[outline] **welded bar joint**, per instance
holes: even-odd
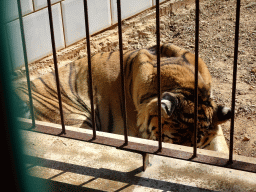
[[[236,88],[237,70],[238,49],[239,39],[239,32],[240,14],[240,0],[237,0],[236,17],[235,34],[235,39],[234,56],[234,60],[233,73],[233,77],[232,94],[232,103],[231,112],[232,114],[231,119],[230,136],[230,143],[229,158],[229,162],[230,164],[233,163],[233,146],[234,128],[235,108],[235,100]]]
[[[86,34],[87,52],[88,63],[89,79],[89,91],[90,95],[91,109],[92,127],[93,131],[93,138],[91,139],[96,139],[96,131],[95,114],[94,105],[93,88],[92,73],[91,62],[91,58],[90,41],[89,26],[88,11],[87,0],[84,0],[84,6],[85,24]]]
[[[127,121],[126,106],[125,89],[126,91],[124,75],[123,58],[123,50],[122,33],[122,27],[121,10],[121,4],[120,0],[117,0],[117,4],[118,18],[118,27],[119,43],[120,61],[120,73],[121,79],[122,97],[122,105],[121,107],[123,116],[124,124],[124,139],[125,143],[123,144],[127,145],[128,143],[128,136]]]
[[[65,133],[65,127],[63,111],[62,104],[61,95],[59,79],[59,75],[57,61],[57,57],[55,41],[54,33],[53,22],[52,12],[51,5],[51,1],[49,0],[47,0],[48,8],[49,21],[50,25],[50,30],[51,38],[52,48],[54,64],[55,72],[56,81],[57,91],[59,104],[60,118],[61,116],[62,133],[66,134]]]

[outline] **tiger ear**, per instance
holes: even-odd
[[[176,96],[171,93],[167,92],[166,92],[162,94],[161,102],[162,114],[163,117],[170,117],[172,114],[174,110],[177,106],[178,104],[178,100]]]
[[[232,115],[231,110],[230,108],[221,106],[219,105],[217,109],[217,113],[218,123],[219,124],[223,123],[230,119]]]

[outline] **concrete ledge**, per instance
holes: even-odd
[[[159,156],[150,155],[150,165],[144,173],[142,170],[142,155],[120,150],[115,148],[64,138],[57,137],[23,130],[21,132],[25,144],[24,149],[27,159],[27,167],[28,173],[36,179],[43,180],[46,185],[42,186],[47,191],[54,186],[56,190],[68,191],[72,189],[80,190],[127,191],[207,191],[217,190],[226,191],[255,191],[256,187],[256,174],[252,173],[191,162]],[[207,150],[198,149],[198,154],[206,154],[210,156],[217,156],[227,158],[228,154]],[[129,141],[155,145],[159,144],[157,142],[139,138],[129,137]],[[163,143],[163,147],[170,147],[191,152],[192,148],[188,147]],[[256,164],[256,159],[235,155],[234,159],[246,161]],[[108,133],[98,132],[98,135],[114,138],[123,139],[123,135],[117,135]],[[71,130],[91,133],[91,130],[82,129],[66,126],[67,130]],[[44,122],[36,122],[38,123],[45,124]],[[58,124],[54,126],[60,127]]]

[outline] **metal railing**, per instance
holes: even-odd
[[[88,68],[89,74],[89,86],[91,105],[92,124],[93,134],[79,133],[74,131],[66,130],[65,125],[62,107],[61,96],[59,84],[59,80],[57,63],[57,59],[54,36],[51,5],[50,0],[47,0],[48,4],[48,8],[51,37],[52,46],[57,88],[59,107],[61,118],[62,132],[56,128],[48,126],[36,125],[33,110],[33,104],[30,85],[28,64],[27,57],[21,9],[20,0],[17,0],[18,4],[19,17],[20,23],[26,70],[32,120],[32,124],[28,124],[33,126],[31,130],[48,134],[90,142],[115,147],[119,149],[135,152],[143,155],[143,167],[146,169],[147,153],[164,156],[201,163],[247,171],[256,173],[256,164],[241,161],[233,160],[234,130],[235,100],[236,88],[237,66],[238,51],[239,29],[240,7],[240,0],[237,0],[235,34],[234,59],[233,75],[232,96],[232,113],[230,133],[230,143],[229,158],[227,159],[199,154],[198,155],[196,146],[198,110],[198,66],[199,44],[199,0],[195,0],[196,6],[195,31],[195,96],[194,100],[195,104],[194,113],[194,118],[193,153],[186,152],[162,147],[162,135],[161,112],[161,90],[160,55],[160,13],[159,15],[160,5],[159,0],[156,0],[156,24],[157,56],[157,62],[158,108],[158,115],[159,137],[158,147],[150,145],[141,144],[130,142],[128,140],[127,122],[125,100],[125,83],[123,61],[122,25],[121,16],[121,4],[120,0],[117,0],[118,20],[119,49],[120,53],[120,69],[122,93],[122,107],[121,107],[124,118],[124,140],[120,140],[116,139],[99,136],[97,136],[95,119],[95,115],[93,94],[93,90],[92,86],[93,82],[91,68],[90,36],[89,31],[88,13],[87,0],[84,0],[84,5],[85,25],[87,45]]]

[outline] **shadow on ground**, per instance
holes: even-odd
[[[140,186],[158,190],[169,191],[194,191],[199,192],[203,191],[210,192],[214,192],[211,190],[209,190],[170,182],[153,179],[140,177],[136,175],[141,173],[143,169],[142,167],[136,169],[130,172],[123,172],[102,168],[98,169],[72,164],[36,157],[31,156],[27,156],[27,162],[29,165],[28,169],[35,166],[39,166],[48,168],[63,171],[47,179],[43,179],[31,176],[29,176],[30,183],[34,184],[35,190],[38,191],[102,191],[96,189],[90,188],[83,186],[99,178],[125,183],[127,184],[115,191],[122,191],[131,186],[132,185],[136,186]],[[53,181],[53,179],[67,172],[90,176],[95,178],[86,181],[78,185],[73,185],[57,181]]]

